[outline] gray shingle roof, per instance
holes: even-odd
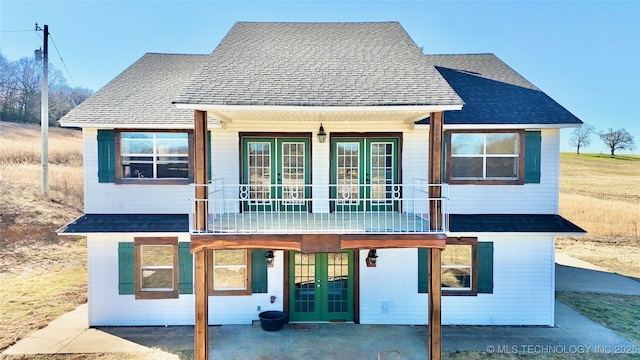
[[[235,24],[215,50],[201,72],[192,78],[188,84],[176,98],[174,103],[191,104],[299,106],[373,106],[396,105],[461,105],[462,101],[424,56],[419,48],[398,22],[356,23],[256,23],[240,22]]]
[[[208,55],[184,55],[147,53],[100,90],[86,100],[60,120],[60,124],[91,124],[156,125],[160,126],[164,124],[173,125],[183,124],[193,126],[193,111],[176,108],[171,102],[192,75],[201,68]]]
[[[450,214],[449,223],[451,232],[508,232],[561,233],[586,233],[586,231],[574,224],[558,215],[550,214]]]
[[[461,111],[450,111],[445,114],[445,124],[581,124],[579,119],[528,81],[493,54],[471,54],[469,55],[425,55],[426,59],[433,64],[464,101],[465,105]]]
[[[152,232],[189,232],[188,215],[184,214],[84,214],[70,223],[57,230],[57,233],[62,234],[106,233]]]

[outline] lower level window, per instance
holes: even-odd
[[[159,238],[134,238],[135,287],[135,292],[136,298],[144,299],[147,298],[178,298],[178,237],[161,237]]]
[[[219,295],[246,295],[251,294],[251,270],[250,266],[251,262],[251,252],[242,248],[237,250],[213,250],[210,259],[212,272],[210,289],[212,294]]]
[[[445,250],[441,254],[441,279],[443,291],[456,290],[472,290],[472,280],[473,256],[472,245],[448,245]]]

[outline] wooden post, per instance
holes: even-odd
[[[194,115],[195,130],[194,137],[195,149],[194,153],[195,157],[195,168],[194,181],[196,185],[195,193],[196,205],[196,213],[194,217],[195,225],[195,230],[206,230],[208,218],[208,190],[206,186],[208,180],[207,169],[208,154],[207,153],[207,117],[205,111],[195,110]],[[210,250],[200,249],[195,252],[195,325],[194,329],[195,353],[195,359],[200,360],[208,360],[209,355],[208,328],[208,283],[207,258]]]
[[[437,248],[430,248],[428,259],[428,352],[430,360],[441,360],[442,339],[441,316],[441,250]],[[443,112],[430,113],[429,140],[428,178],[430,184],[442,184],[442,164]],[[430,213],[430,230],[442,230],[442,205],[440,201],[431,200],[429,205]],[[441,188],[437,186],[430,186],[429,191],[429,199],[441,198]]]
[[[207,144],[207,117],[205,111],[196,110],[194,115],[195,121],[195,132],[194,136],[195,150],[195,177],[194,182],[196,185],[195,193],[196,205],[196,214],[194,218],[196,230],[206,230],[207,225],[208,201],[207,203],[208,191],[206,185],[208,181],[207,166],[208,157]]]
[[[443,155],[442,151],[443,127],[443,112],[437,112],[430,115],[429,140],[429,153],[428,174],[429,184],[442,184],[442,160]],[[429,204],[430,206],[430,230],[436,230],[441,229],[442,225],[442,202],[431,200]],[[429,187],[429,199],[440,198],[442,193],[440,187],[436,186],[434,187]]]
[[[200,249],[195,254],[195,260],[196,264],[195,269],[195,328],[194,332],[195,344],[195,360],[208,360],[209,356],[208,327],[208,273],[206,267],[208,262],[207,258],[210,251],[206,249]]]
[[[428,267],[428,312],[429,316],[428,321],[428,352],[430,360],[441,360],[442,342],[441,313],[441,249],[437,248],[429,248]]]

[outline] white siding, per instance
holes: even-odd
[[[193,195],[188,185],[151,185],[129,184],[116,185],[115,183],[98,183],[97,129],[83,129],[84,163],[84,203],[85,213],[118,214],[136,213],[141,214],[185,214],[189,212],[189,198]]]
[[[450,185],[449,212],[457,214],[492,213],[537,213],[556,214],[558,209],[558,168],[559,130],[543,130],[542,134],[541,183],[509,186],[489,185]],[[188,185],[117,185],[113,183],[97,183],[97,142],[95,129],[84,129],[85,182],[85,213],[189,213],[189,199],[194,194]],[[319,144],[316,138],[318,123],[292,123],[273,123],[267,128],[258,123],[229,124],[225,129],[212,129],[212,179],[223,178],[225,184],[238,184],[240,175],[239,132],[265,130],[272,132],[312,132],[311,154],[314,196],[328,195],[328,188],[321,186],[329,183],[330,143]],[[402,151],[402,182],[410,185],[417,178],[427,179],[428,163],[428,130],[409,130],[407,125],[395,123],[378,124],[378,129],[403,132]],[[327,123],[324,128],[329,132],[364,132],[377,130],[369,124]],[[322,211],[327,209],[314,209]]]
[[[136,300],[134,295],[118,295],[118,242],[133,241],[133,234],[98,234],[88,236],[87,244],[88,250],[88,292],[89,326],[189,325],[194,325],[195,299],[193,294],[180,294],[178,299],[146,300]],[[282,286],[283,256],[281,251],[275,251],[275,266],[268,269],[268,280],[269,292],[264,294],[256,294],[245,296],[209,296],[209,324],[248,324],[258,319],[258,306],[263,310],[282,310],[283,290]],[[134,236],[175,236],[175,234],[137,234]],[[189,234],[181,234],[178,241],[189,241]],[[276,295],[276,300],[272,305],[269,298]]]
[[[554,278],[555,274],[553,261],[554,247],[553,238],[548,236],[513,236],[503,236],[479,237],[479,241],[494,241],[494,294],[479,294],[475,296],[442,296],[442,324],[450,325],[553,325]],[[378,251],[377,268],[367,268],[364,264],[360,264],[360,319],[362,324],[427,324],[427,294],[418,294],[417,287],[418,280],[417,249],[385,249]],[[360,258],[366,258],[366,251],[361,251]],[[384,310],[388,303],[388,313]]]
[[[451,185],[449,207],[450,213],[461,214],[557,214],[558,208],[558,188],[559,138],[559,130],[542,130],[541,157],[541,182],[537,184],[513,185]]]

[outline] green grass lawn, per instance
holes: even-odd
[[[634,343],[640,347],[640,296],[626,295],[590,294],[586,293],[556,292],[556,298],[592,320],[616,332],[621,336]]]

